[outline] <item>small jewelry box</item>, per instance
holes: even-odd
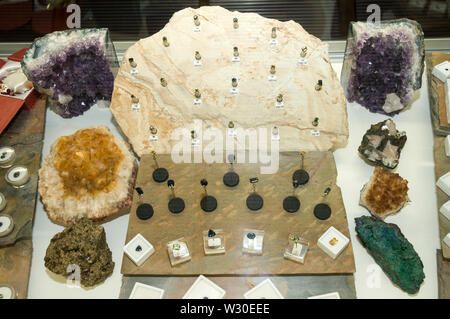
[[[202,275],[200,275],[182,298],[183,299],[223,299],[226,293],[224,289],[223,289],[213,282],[207,278]]]
[[[164,290],[159,288],[137,282],[138,283],[135,283],[134,287],[129,297],[129,299],[162,299],[164,295]]]
[[[124,248],[124,252],[138,267],[142,265],[155,251],[154,247],[140,234],[137,234],[134,238],[130,240],[128,244]]]
[[[450,196],[450,172],[447,172],[447,173],[439,178],[436,184],[437,186],[449,196]]]
[[[252,254],[261,255],[263,252],[263,246],[264,232],[263,230],[245,229],[244,228],[243,243],[243,252],[248,254]]]
[[[450,200],[449,200],[441,206],[440,211],[440,212],[444,217],[450,221]]]
[[[167,246],[170,261],[172,266],[174,266],[191,260],[191,258],[189,250],[187,243],[184,239],[185,238],[181,238],[176,240],[175,240],[168,243]]]
[[[284,299],[284,297],[283,296],[270,279],[266,279],[250,290],[245,293],[244,296],[245,299]]]
[[[332,258],[335,259],[342,253],[349,243],[349,239],[335,228],[332,225],[319,239],[317,244],[319,248],[320,248],[328,255]]]
[[[443,240],[444,242],[448,247],[449,249],[450,247],[450,233],[448,233],[444,238]]]
[[[341,299],[339,293],[337,292],[334,292],[330,293],[319,295],[309,297],[306,299]]]
[[[206,255],[222,254],[226,252],[225,249],[225,235],[223,231],[221,229],[215,230],[209,229],[211,230],[203,231],[203,235],[204,251]]]
[[[288,246],[285,250],[284,257],[293,261],[298,262],[303,264],[308,250],[309,244],[306,240],[302,238],[297,234],[290,234],[288,240]]]

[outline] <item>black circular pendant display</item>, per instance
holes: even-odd
[[[305,170],[301,169],[297,170],[296,170],[293,175],[293,180],[295,180],[297,181],[299,185],[305,185],[309,180],[309,175]]]
[[[153,175],[152,175],[155,182],[161,183],[166,181],[168,179],[169,175],[168,171],[164,168],[158,168],[153,171]]]
[[[168,204],[168,208],[170,212],[176,214],[180,213],[184,210],[185,206],[184,200],[182,198],[176,197],[170,200]]]
[[[209,195],[203,197],[200,204],[201,204],[201,208],[206,212],[210,212],[214,211],[217,207],[217,200],[214,198],[216,197],[210,196]]]
[[[239,176],[237,173],[233,172],[227,172],[223,177],[223,182],[226,186],[231,187],[237,186],[239,183]]]
[[[255,211],[261,209],[263,206],[263,199],[260,195],[256,194],[252,194],[247,197],[246,204],[249,209]]]
[[[319,203],[321,204],[317,204],[314,209],[314,213],[315,217],[321,220],[325,220],[329,218],[331,215],[331,209],[328,205],[324,203]]]
[[[283,207],[286,211],[290,213],[294,213],[298,211],[300,207],[300,202],[298,198],[294,196],[289,196],[285,198],[283,202]]]
[[[146,203],[144,204],[139,205],[136,211],[136,214],[138,218],[142,220],[146,220],[152,217],[154,213],[153,207],[149,204]]]

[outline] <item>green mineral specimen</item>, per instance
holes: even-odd
[[[394,224],[387,223],[375,217],[363,216],[355,219],[356,225],[356,231],[358,236],[370,254],[380,266],[389,278],[404,291],[410,294],[414,294],[418,292],[425,277],[423,270],[423,263],[412,245],[404,236],[398,226]]]
[[[103,282],[106,278],[112,274],[114,267],[114,263],[112,260],[112,254],[107,244],[105,232],[103,227],[99,225],[95,225],[91,220],[84,218],[55,235],[52,239],[46,253],[45,260],[45,267],[57,274],[67,276],[71,274],[69,265],[75,265],[80,267],[80,281],[83,286],[87,287],[91,287]]]

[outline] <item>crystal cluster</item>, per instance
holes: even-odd
[[[103,282],[108,277],[113,273],[115,263],[112,260],[112,253],[107,244],[105,231],[103,227],[95,224],[88,219],[84,218],[57,234],[52,238],[44,259],[46,268],[55,273],[60,275],[67,276],[73,272],[74,276],[80,275],[79,279],[82,285],[86,287],[91,287]],[[70,267],[72,265],[79,267],[79,271]]]
[[[365,160],[371,164],[379,165],[389,169],[394,169],[398,166],[401,151],[407,141],[406,133],[398,131],[395,124],[392,120],[388,119],[386,120],[370,126],[370,128],[364,135],[361,144],[358,149],[359,153]]]
[[[375,261],[383,270],[390,279],[404,291],[410,294],[416,294],[419,290],[422,283],[425,277],[423,270],[423,263],[411,243],[406,239],[397,225],[389,223],[386,223],[379,219],[374,217],[363,216],[355,219],[357,235]]]
[[[421,80],[424,67],[424,38],[422,29],[417,22],[406,19],[383,21],[379,24],[356,22],[351,22],[344,63],[341,76],[341,80],[348,102],[356,102],[365,107],[371,112],[392,115],[397,114],[411,103],[415,91],[421,87]]]
[[[65,118],[77,116],[82,114],[98,101],[110,101],[114,84],[114,73],[118,66],[116,54],[107,29],[78,29],[51,33],[36,40],[23,58],[22,67],[29,80],[31,80],[39,91],[48,95],[53,103],[58,114]]]

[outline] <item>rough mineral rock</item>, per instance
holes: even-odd
[[[100,126],[79,130],[72,135],[59,137],[52,145],[50,153],[45,159],[39,172],[39,184],[38,189],[50,219],[59,224],[67,225],[83,217],[98,220],[111,216],[129,207],[131,203],[137,168],[136,160],[130,152],[128,144],[111,134],[108,128]]]
[[[80,115],[98,101],[109,101],[113,90],[114,74],[117,70],[118,64],[114,46],[109,37],[108,29],[74,29],[72,30],[54,32],[36,40],[24,56],[22,63],[22,69],[27,76],[34,84],[37,90],[48,95],[56,109],[57,113],[66,118]]]
[[[74,270],[68,265],[75,265],[80,267],[80,280],[82,285],[86,287],[90,287],[103,282],[106,278],[112,274],[114,267],[114,263],[112,260],[112,254],[107,244],[105,232],[103,227],[95,224],[89,220],[84,218],[75,223],[53,237],[47,249],[45,259],[45,267],[51,271],[59,275],[68,276]]]
[[[179,144],[181,137],[191,143],[190,131],[195,130],[202,139],[201,126],[197,127],[195,121],[200,119],[204,133],[206,129],[219,129],[224,147],[229,121],[233,122],[235,129],[264,129],[267,135],[258,137],[267,140],[270,149],[272,127],[278,127],[280,139],[279,145],[280,151],[317,150],[327,150],[345,146],[348,138],[348,129],[346,103],[342,88],[329,60],[328,45],[308,33],[294,21],[282,22],[252,13],[232,12],[220,7],[207,7],[197,9],[187,8],[175,13],[163,29],[150,37],[141,40],[127,50],[115,81],[111,107],[112,113],[138,155],[147,154],[153,150],[159,153],[170,153],[175,144]],[[194,32],[194,14],[199,17],[201,32]],[[237,95],[231,95],[232,77],[237,79]],[[305,57],[307,64],[303,65],[299,63],[303,46],[307,48]],[[270,45],[272,27],[276,27],[276,45]],[[195,89],[201,94],[201,105],[194,105]],[[240,62],[232,62],[234,47],[238,48]],[[271,65],[275,66],[276,81],[269,81]],[[276,108],[277,96],[282,93],[284,107]],[[158,141],[152,140],[149,125],[157,130]],[[194,66],[196,50],[200,56],[201,66]],[[132,95],[139,99],[139,107],[132,107]],[[170,136],[179,128],[186,129],[180,136]],[[248,142],[238,143],[238,149],[248,148]],[[234,17],[238,18],[239,27],[235,29],[232,22]],[[320,79],[323,88],[315,90]],[[163,44],[163,37],[167,37],[168,47]],[[311,124],[318,117],[318,126]],[[203,147],[210,142],[204,138]],[[161,78],[165,80],[166,86],[161,85]],[[137,65],[133,71],[132,63]]]
[[[423,270],[423,263],[412,245],[404,236],[398,226],[390,223],[386,223],[379,219],[374,217],[363,216],[355,219],[357,234],[361,241],[375,261],[383,270],[390,279],[404,291],[410,294],[414,294],[418,292],[425,277]]]
[[[358,150],[362,157],[372,164],[379,165],[389,169],[393,169],[397,167],[399,161],[400,153],[407,139],[405,132],[399,132],[396,128],[395,123],[389,119],[371,126],[371,128],[367,131],[363,137],[362,142],[358,149]]]
[[[410,104],[415,90],[421,87],[425,56],[423,31],[418,23],[412,20],[404,19],[382,21],[379,25],[371,23],[354,22],[350,24],[344,63],[341,75],[341,82],[349,102],[356,102],[373,112],[390,115],[395,115]]]
[[[364,186],[361,191],[360,198],[360,204],[368,209],[373,215],[383,219],[387,216],[399,212],[409,200],[407,192],[408,192],[408,181],[399,176],[399,174],[393,173],[378,166],[374,169],[374,173],[368,182]]]

